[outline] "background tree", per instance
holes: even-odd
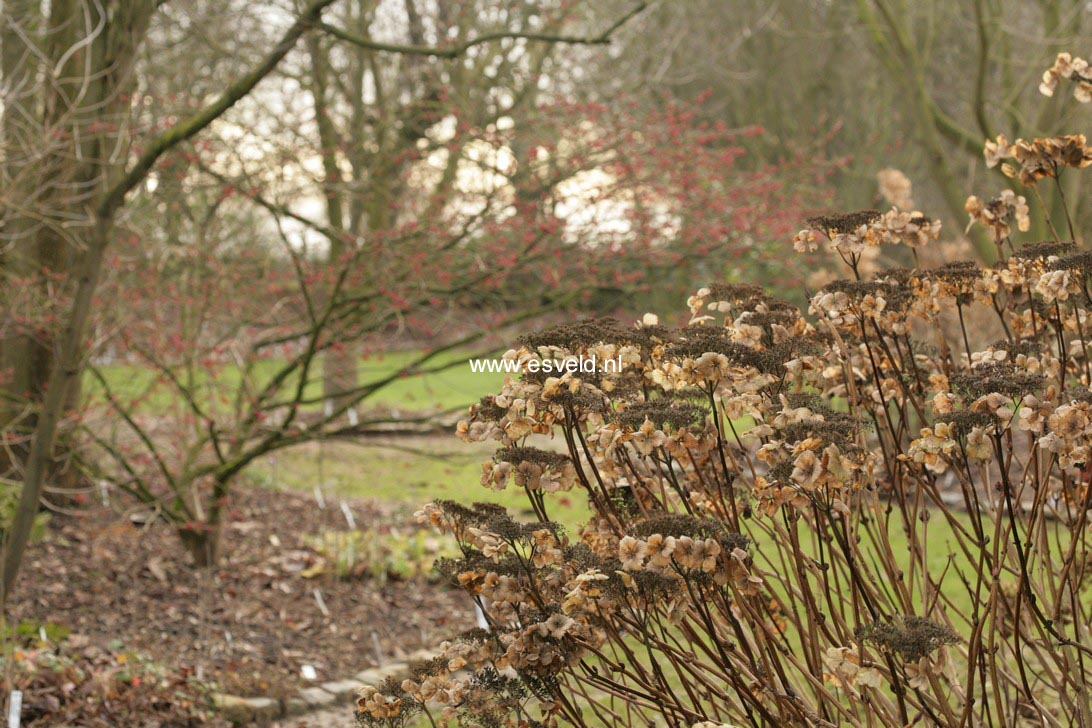
[[[106,253],[117,235],[116,221],[130,194],[147,182],[161,158],[214,123],[273,72],[334,0],[314,0],[294,13],[278,9],[286,28],[275,42],[212,99],[195,99],[181,121],[169,115],[164,126],[155,126],[134,101],[141,89],[134,72],[141,47],[154,34],[149,30],[163,3],[141,2],[102,5],[75,0],[42,6],[31,3],[6,3],[3,18],[3,149],[5,193],[2,212],[5,287],[3,352],[7,378],[4,388],[5,413],[0,425],[9,436],[7,471],[22,486],[12,525],[4,531],[3,590],[7,594],[17,574],[44,483],[52,464],[59,422],[76,395],[87,352],[85,338]],[[472,38],[454,46],[394,48],[393,53],[458,56],[482,43],[504,40],[505,30],[486,38]],[[520,34],[538,42],[606,42],[609,37],[569,38],[542,33]]]
[[[747,143],[750,160],[769,160],[801,150],[823,149],[831,159],[846,159],[834,177],[839,205],[844,208],[883,204],[876,191],[876,174],[883,167],[896,167],[919,185],[918,207],[944,219],[950,230],[963,230],[968,220],[963,208],[968,190],[990,192],[1005,179],[986,170],[982,157],[983,142],[1003,132],[1010,138],[1048,136],[1072,127],[1076,110],[1073,100],[1059,96],[1042,105],[1034,98],[1042,70],[1050,65],[1058,51],[1078,43],[1091,18],[1087,4],[1076,2],[975,1],[960,3],[871,0],[828,2],[806,0],[724,3],[696,0],[656,5],[620,36],[619,62],[588,88],[643,90],[651,104],[664,95],[690,100],[708,95],[703,114],[730,125],[759,124],[768,132]],[[1046,220],[1034,205],[1033,228],[1041,238],[1047,236]],[[996,255],[990,239],[974,237],[980,257]],[[1086,205],[1073,212],[1078,230],[1086,226],[1092,213]],[[1052,210],[1061,213],[1058,193],[1045,186],[1042,192]],[[1071,179],[1065,196],[1071,201],[1082,197],[1078,179]]]
[[[599,107],[557,103],[536,110],[533,125],[453,124],[457,131],[439,147],[456,161],[426,148],[388,186],[406,181],[397,209],[408,210],[403,220],[356,237],[292,209],[295,187],[254,186],[260,174],[246,175],[240,158],[214,144],[186,181],[187,194],[167,205],[179,211],[184,243],[156,248],[125,244],[116,248],[100,306],[104,344],[137,378],[120,383],[107,367],[93,367],[96,385],[78,425],[88,442],[82,466],[130,494],[176,527],[198,566],[215,563],[232,488],[246,468],[269,453],[307,441],[418,431],[435,420],[428,412],[410,421],[375,412],[349,414],[395,380],[465,364],[470,345],[489,354],[498,335],[512,324],[596,306],[617,310],[619,300],[656,282],[666,289],[725,266],[749,235],[790,232],[790,218],[771,215],[758,204],[784,199],[800,210],[796,191],[756,174],[728,175],[739,148],[728,146],[733,132],[689,125],[690,113],[676,107],[655,115],[606,113]],[[429,342],[424,352],[393,373],[361,381],[355,374],[331,399],[321,359],[350,349],[390,349],[405,337]],[[583,210],[606,209],[614,231],[596,219],[561,214],[575,184]],[[521,145],[532,151],[521,164],[509,159]],[[150,198],[174,199],[176,191],[165,185]],[[328,250],[341,244],[340,256],[331,262]],[[581,176],[594,173],[595,188]]]

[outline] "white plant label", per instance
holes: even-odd
[[[8,728],[20,728],[23,692],[19,690],[13,690],[10,695],[8,715]]]
[[[489,623],[483,611],[476,601],[474,605],[475,616],[478,627],[487,631],[490,629]]]
[[[330,612],[326,604],[321,591],[316,587],[313,591],[314,597],[322,614],[326,617],[330,617]]]
[[[356,530],[357,526],[351,509],[346,501],[342,499],[340,505],[350,530]]]

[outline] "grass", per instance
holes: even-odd
[[[413,511],[431,500],[448,499],[468,503],[483,501],[501,504],[520,519],[534,516],[524,493],[512,487],[499,492],[480,485],[481,463],[489,459],[497,447],[495,442],[464,444],[452,435],[394,439],[361,445],[343,442],[311,443],[283,450],[256,463],[248,472],[255,482],[270,487],[312,490],[317,484],[328,495],[371,499],[404,507],[406,511]],[[590,511],[581,492],[575,491],[555,495],[548,503],[551,518],[572,526],[586,518]]]
[[[504,380],[504,374],[493,372],[473,373],[465,361],[470,351],[442,353],[425,365],[430,368],[451,364],[450,368],[431,373],[398,377],[385,385],[361,403],[363,410],[376,407],[416,411],[446,410],[467,406],[486,394],[499,389]],[[149,414],[171,409],[182,404],[182,397],[173,386],[160,380],[155,370],[139,364],[107,364],[97,367],[106,385],[118,400],[139,412]],[[200,403],[207,408],[227,407],[243,382],[242,370],[236,365],[220,367],[212,376],[204,368],[196,368],[186,380],[197,393]],[[423,352],[418,349],[373,355],[360,359],[359,384],[364,385],[387,378],[413,363]],[[283,360],[260,361],[246,379],[252,390],[260,389],[283,366]],[[93,373],[87,373],[84,379],[84,394],[92,403],[105,400],[103,385]],[[321,365],[312,371],[304,391],[305,398],[318,398],[321,394]],[[286,395],[295,388],[298,379],[288,381],[282,389]]]
[[[481,464],[495,451],[495,443],[461,443],[451,435],[390,440],[363,445],[342,442],[309,444],[286,449],[255,464],[249,472],[254,481],[269,487],[311,490],[320,485],[327,496],[366,498],[401,506],[409,513],[431,500],[448,499],[469,504],[478,501],[497,503],[521,519],[534,518],[524,493],[512,486],[499,492],[480,486]],[[957,570],[974,571],[957,546],[951,525],[938,514],[929,521],[926,560],[929,574],[945,574],[941,586],[961,608],[970,608],[970,596],[958,580]],[[573,529],[591,514],[582,490],[576,490],[546,497],[550,517]],[[754,540],[757,559],[765,569],[777,569],[777,545],[761,529],[743,527]],[[908,572],[910,567],[907,536],[899,527],[889,533],[899,565]],[[802,550],[812,556],[817,555],[806,531],[801,533]],[[865,545],[865,556],[870,556],[870,547]],[[957,516],[967,526],[966,516]],[[944,571],[951,558],[952,566]]]

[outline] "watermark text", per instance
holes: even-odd
[[[523,362],[513,359],[472,359],[468,362],[473,373],[500,373],[517,374],[525,372],[562,375],[566,373],[620,373],[622,369],[622,361],[621,356],[611,359],[600,360],[594,356],[573,356],[561,360],[541,359],[529,359]]]

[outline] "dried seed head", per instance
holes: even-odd
[[[1063,400],[1067,399],[1071,401],[1090,403],[1092,403],[1092,390],[1084,386],[1080,386],[1066,391]]]
[[[1077,248],[1073,241],[1066,241],[1046,240],[1038,242],[1025,244],[1013,253],[1012,258],[1024,260],[1037,260],[1068,255],[1076,252]]]
[[[1042,354],[1042,344],[1037,341],[1027,339],[1013,342],[1006,339],[1002,339],[991,344],[989,348],[998,351],[1004,351],[1008,353],[1010,357],[1023,356],[1038,356]]]
[[[965,435],[976,427],[983,428],[999,425],[1000,419],[994,414],[989,412],[959,411],[938,417],[936,421],[949,424],[956,434]]]
[[[733,364],[744,366],[757,366],[759,352],[752,348],[731,339],[729,330],[721,327],[693,326],[682,330],[677,338],[668,348],[668,354],[680,358],[697,358],[708,352],[722,354]]]
[[[496,462],[506,462],[515,465],[525,462],[536,464],[551,469],[560,469],[571,463],[571,459],[567,455],[530,446],[513,446],[498,450],[492,459]]]
[[[819,439],[828,444],[835,444],[844,452],[856,451],[859,447],[856,442],[857,436],[863,424],[851,414],[830,411],[822,420],[817,419],[807,420],[792,423],[780,429],[780,436],[787,442],[799,442],[811,438]]]
[[[615,415],[613,421],[626,428],[633,430],[639,429],[647,419],[658,429],[669,427],[676,429],[688,428],[703,423],[708,413],[707,408],[688,402],[681,402],[666,398],[660,398],[655,400],[634,403],[627,406],[625,410]]]
[[[578,416],[593,413],[606,413],[609,408],[609,403],[603,396],[588,388],[581,388],[574,392],[565,387],[551,393],[548,399],[540,397],[536,399],[536,404],[540,410],[552,406],[559,406],[567,410],[571,410]],[[552,375],[539,375],[543,381]]]
[[[856,631],[859,639],[871,642],[886,652],[897,655],[907,662],[916,662],[942,646],[958,642],[958,636],[951,628],[918,616],[907,615],[895,617],[891,622],[880,621],[861,627]]]
[[[516,340],[521,344],[533,349],[542,346],[554,346],[573,351],[580,350],[600,343],[627,344],[640,344],[642,339],[636,328],[626,327],[614,318],[593,318],[572,322],[567,322],[521,336]]]
[[[656,345],[672,341],[677,329],[660,324],[651,324],[639,322],[635,328],[633,335],[634,339],[632,343],[639,345],[644,349],[649,349]]]
[[[740,303],[756,301],[765,298],[765,293],[762,287],[756,284],[740,283],[713,283],[708,286],[709,294],[706,298],[712,301],[723,301],[731,303]]]
[[[488,422],[495,422],[507,415],[507,409],[496,404],[494,395],[488,395],[480,399],[476,412],[476,418],[481,421]]]
[[[1059,256],[1048,263],[1047,270],[1075,270],[1080,272],[1084,275],[1092,274],[1092,251],[1081,251]]]
[[[996,392],[1016,399],[1041,391],[1045,382],[1045,376],[1015,370],[1013,366],[1002,363],[979,366],[973,372],[955,375],[950,378],[950,385],[953,391],[975,399]]]
[[[972,261],[956,261],[933,269],[922,271],[925,276],[954,285],[959,285],[973,282],[981,277],[982,271],[979,265]]]
[[[882,217],[882,213],[876,210],[862,210],[846,213],[838,213],[821,216],[809,217],[806,221],[809,226],[822,231],[832,236],[836,234],[851,234],[858,230],[861,226],[870,224]]]

